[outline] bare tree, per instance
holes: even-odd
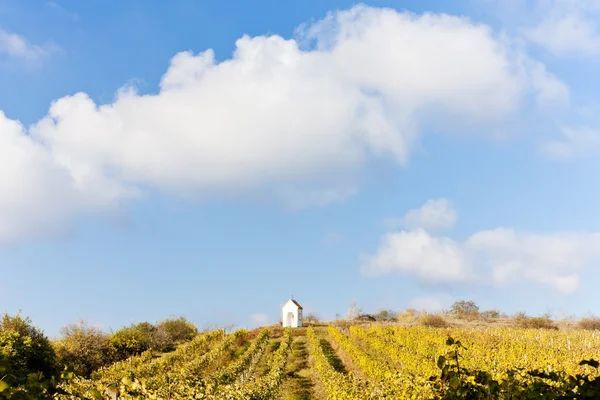
[[[353,300],[347,313],[346,319],[351,320],[352,320],[356,319],[359,315],[363,314],[363,312],[362,308],[358,306],[354,300]]]

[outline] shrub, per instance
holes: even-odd
[[[578,327],[582,329],[591,330],[600,330],[600,318],[593,316],[594,317],[585,318],[581,319],[578,324]]]
[[[0,399],[50,399],[55,390],[56,378],[59,372],[54,352],[50,342],[40,329],[34,326],[29,318],[24,318],[19,314],[13,317],[5,313],[0,320]]]
[[[132,325],[129,327],[122,328],[110,336],[109,341],[109,346],[112,353],[116,360],[122,360],[134,355],[137,355],[147,350],[152,346],[155,334],[157,330],[152,324],[145,322]]]
[[[480,317],[484,319],[495,319],[500,318],[501,315],[499,310],[487,310],[480,313]]]
[[[395,312],[391,310],[387,309],[381,309],[375,316],[376,320],[379,321],[386,321],[384,322],[394,321],[398,318]]]
[[[521,313],[516,316],[515,321],[519,327],[527,329],[559,329],[550,318],[546,317],[529,317]]]
[[[430,314],[426,314],[426,315],[420,318],[419,321],[420,324],[427,327],[442,328],[447,327],[449,326],[448,322],[441,316],[439,315]]]
[[[459,300],[454,303],[451,307],[451,313],[460,319],[464,319],[471,320],[479,318],[479,308],[474,301]]]
[[[173,344],[180,343],[192,340],[198,333],[197,327],[192,323],[182,316],[177,318],[172,318],[164,320],[158,323],[156,327],[157,329],[156,333],[163,335],[167,335]]]
[[[372,322],[376,321],[376,317],[370,314],[360,314],[362,315],[358,315],[355,319],[356,321],[367,322]]]
[[[416,310],[411,308],[409,308],[402,312],[398,313],[397,317],[397,321],[399,322],[412,323],[416,322],[419,318],[420,317],[420,313]]]
[[[58,371],[55,353],[50,342],[43,332],[33,325],[29,318],[24,318],[19,314],[13,317],[5,313],[0,322],[0,359],[3,359],[3,380],[11,386],[26,384],[30,373],[42,373],[47,378],[57,375]]]
[[[70,371],[83,376],[89,376],[92,372],[100,367],[108,364],[113,361],[114,355],[110,353],[109,340],[109,336],[96,327],[89,326],[84,320],[77,323],[69,324],[61,329],[61,337],[54,345],[58,356],[62,364]]]

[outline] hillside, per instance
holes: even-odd
[[[220,330],[199,334],[195,339],[172,352],[158,357],[143,354],[98,370],[88,379],[74,377],[59,386],[65,391],[58,399],[90,398],[151,399],[313,399],[492,398],[542,398],[529,396],[544,393],[545,398],[560,398],[569,392],[572,396],[586,388],[585,379],[596,377],[597,371],[591,365],[580,365],[581,360],[597,357],[600,350],[600,336],[595,331],[509,328],[432,328],[419,326],[405,327],[391,324],[383,325],[319,326],[284,330],[275,325],[251,331],[243,329],[227,334]],[[567,375],[581,374],[577,381],[567,379]],[[593,398],[580,395],[571,398]]]

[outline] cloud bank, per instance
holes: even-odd
[[[542,103],[566,96],[565,86],[508,40],[495,34],[491,29],[463,18],[433,14],[417,15],[359,5],[349,10],[331,13],[322,21],[303,27],[298,40],[287,40],[277,35],[239,38],[232,58],[217,62],[211,49],[197,54],[187,51],[174,56],[156,94],[139,94],[132,86],[121,89],[111,104],[96,104],[85,92],[55,100],[46,116],[28,129],[1,114],[0,119],[0,159],[6,160],[0,179],[0,242],[62,229],[78,215],[114,209],[124,200],[138,195],[148,188],[177,196],[235,195],[251,193],[270,194],[294,208],[326,204],[342,200],[357,191],[357,177],[369,159],[386,157],[401,165],[408,162],[412,143],[420,136],[422,126],[438,119],[457,129],[479,127],[481,132],[516,114],[532,99]],[[452,248],[443,240],[429,245],[452,254]],[[416,231],[411,240],[428,241],[424,233]]]
[[[580,272],[590,266],[600,263],[600,233],[579,233],[573,232],[551,233],[540,233],[522,232],[508,228],[500,228],[475,232],[462,242],[446,237],[434,236],[419,227],[414,229],[387,233],[381,239],[379,247],[374,254],[363,256],[361,271],[365,276],[378,276],[394,273],[410,274],[418,277],[422,281],[430,284],[467,282],[488,285],[502,285],[527,281],[546,285],[566,294],[575,292],[579,288]]]

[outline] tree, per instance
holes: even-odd
[[[363,310],[357,305],[355,301],[352,301],[346,317],[349,320],[353,320],[363,313]]]
[[[320,319],[319,318],[315,313],[308,313],[304,318],[305,321],[311,323],[318,323]]]
[[[455,302],[451,307],[450,311],[460,319],[477,319],[479,316],[479,308],[474,301],[459,300]]]
[[[70,371],[82,376],[88,376],[95,370],[113,361],[115,356],[110,352],[109,340],[109,336],[98,328],[89,325],[84,320],[64,326],[61,330],[61,335],[59,339],[55,344],[56,352],[62,364]]]

